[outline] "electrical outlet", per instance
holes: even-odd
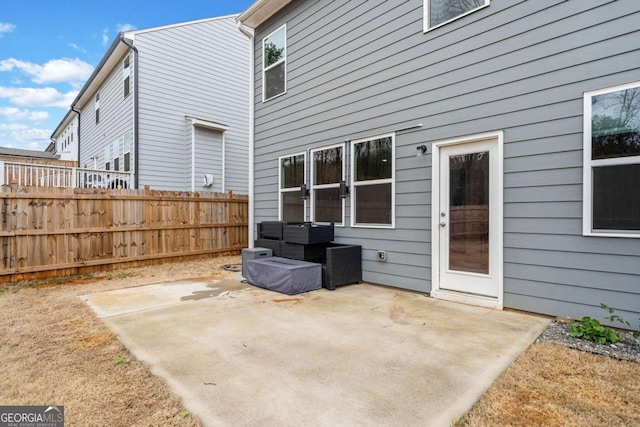
[[[381,261],[386,261],[387,257],[386,251],[382,250],[378,250],[378,260]]]

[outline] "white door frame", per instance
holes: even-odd
[[[452,139],[433,142],[432,165],[432,216],[431,220],[432,236],[431,256],[432,284],[431,297],[451,301],[499,309],[503,309],[503,299],[504,265],[503,252],[504,243],[503,232],[503,223],[504,219],[503,210],[503,131],[479,134]],[[440,288],[440,219],[438,213],[440,209],[440,152],[441,148],[454,145],[465,144],[489,140],[497,141],[497,164],[490,166],[497,169],[497,181],[494,187],[497,191],[496,206],[492,207],[498,216],[498,226],[496,239],[497,243],[496,249],[499,261],[495,271],[498,282],[498,298],[469,294],[447,290]]]

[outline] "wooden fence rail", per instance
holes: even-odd
[[[248,244],[248,196],[229,193],[197,193],[143,190],[116,190],[65,188],[21,187],[15,186],[2,186],[0,201],[0,283],[59,275],[78,274],[172,261],[195,259],[222,253],[237,253]]]

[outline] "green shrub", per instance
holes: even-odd
[[[579,321],[574,321],[569,324],[571,336],[586,339],[601,344],[609,342],[615,343],[620,341],[619,335],[612,329],[605,327],[596,319],[591,318],[587,316],[583,316]]]

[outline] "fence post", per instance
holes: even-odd
[[[71,183],[71,187],[73,188],[77,188],[78,169],[78,168],[73,167],[72,170]]]

